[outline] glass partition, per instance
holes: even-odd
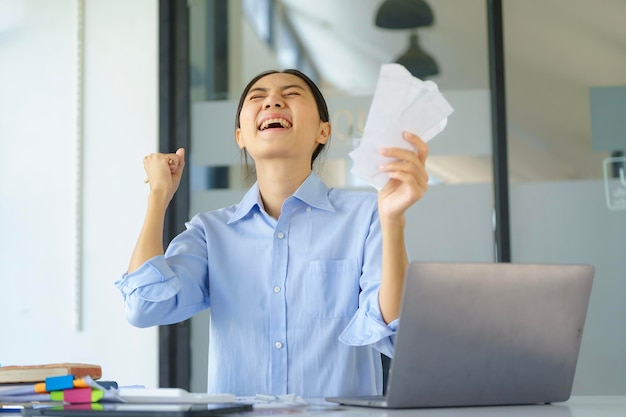
[[[428,0],[433,20],[412,28],[394,29],[394,23],[376,22],[382,0],[190,0],[192,135],[190,159],[192,189],[190,214],[237,203],[247,188],[234,138],[235,101],[248,80],[262,70],[295,67],[304,71],[319,84],[329,103],[334,130],[329,150],[318,172],[330,186],[368,188],[350,173],[351,161],[347,154],[358,146],[381,64],[406,59],[417,46],[433,61],[437,70],[426,77],[436,82],[455,110],[446,129],[429,144],[431,150],[427,165],[431,178],[430,191],[407,215],[409,253],[413,260],[468,261],[494,261],[493,194],[486,0]],[[622,26],[626,3],[603,0],[591,4],[582,0],[502,0],[503,13],[510,203],[511,261],[527,263],[587,263],[595,266],[596,274],[573,392],[578,395],[626,393],[626,363],[621,359],[626,347],[626,257],[626,179],[624,150],[626,146],[626,56],[623,52],[626,36]],[[208,312],[192,319],[192,390],[205,390],[209,320]]]
[[[190,6],[192,126],[190,163],[191,171],[191,216],[199,212],[237,203],[249,185],[241,170],[241,159],[234,138],[236,101],[247,82],[259,72],[269,69],[298,68],[316,81],[327,99],[333,127],[330,146],[316,172],[331,186],[373,189],[352,174],[349,152],[358,146],[368,113],[381,64],[402,60],[409,68],[416,53],[422,61],[430,57],[435,62],[436,72],[412,66],[411,71],[435,82],[454,109],[445,130],[431,141],[427,166],[432,185],[425,198],[407,213],[409,253],[413,260],[492,261],[494,256],[490,110],[486,9],[484,0],[431,0],[427,2],[432,16],[408,28],[395,28],[403,25],[393,13],[376,19],[383,0],[231,0],[227,1],[191,0]],[[207,349],[209,320],[208,312],[192,319],[192,390],[206,390]]]
[[[626,12],[626,3],[604,0],[591,3],[580,0],[505,0],[503,4],[505,45],[511,213],[511,254],[514,262],[585,263],[595,265],[596,272],[574,387],[574,395],[626,394],[626,363],[622,359],[626,348],[626,219],[626,182],[624,175],[626,140],[626,33],[621,26]]]

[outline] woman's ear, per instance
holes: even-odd
[[[329,122],[321,122],[320,127],[320,131],[317,140],[318,143],[322,144],[326,144],[328,141],[330,137],[331,131],[331,126]]]
[[[240,128],[237,128],[235,132],[236,140],[237,144],[240,149],[244,149],[245,148],[245,144],[242,137],[241,130]]]

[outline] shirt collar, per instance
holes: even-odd
[[[330,190],[316,174],[311,173],[292,196],[311,206],[319,209],[331,211],[335,210],[328,196]],[[247,215],[254,209],[259,210],[262,206],[258,186],[256,182],[246,193],[240,202],[236,210],[228,221],[228,225],[243,218]]]
[[[315,174],[311,173],[294,194],[294,197],[311,206],[320,209],[331,211],[335,211],[335,210],[329,198],[329,192],[330,190],[322,180]]]

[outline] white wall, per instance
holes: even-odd
[[[74,201],[77,166],[76,159],[78,71],[77,51],[78,0],[29,0],[17,1],[1,0],[0,13],[12,19],[0,19],[0,143],[3,156],[0,166],[0,263],[3,267],[0,277],[0,364],[28,364],[63,361],[92,362],[102,364],[104,377],[125,384],[158,385],[158,345],[156,329],[136,329],[127,324],[120,295],[112,284],[125,270],[143,218],[147,189],[143,182],[142,157],[158,148],[158,5],[156,0],[88,0],[84,2],[84,130],[82,186],[82,294],[81,329],[77,328],[73,276],[76,230]]]

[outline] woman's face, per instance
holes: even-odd
[[[314,97],[306,83],[297,76],[284,73],[274,73],[259,79],[250,89],[244,100],[239,119],[240,126],[236,131],[236,139],[239,147],[247,150],[257,164],[263,160],[279,160],[283,159],[298,160],[302,159],[302,163],[310,166],[312,153],[318,145],[326,142],[330,135],[330,123],[321,121]]]

